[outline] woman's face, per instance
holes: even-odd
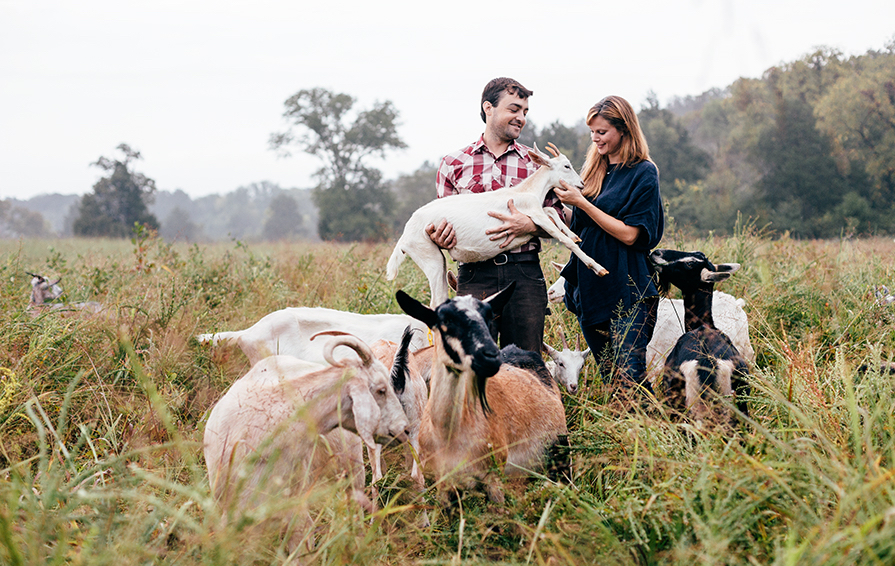
[[[608,157],[610,164],[617,163],[620,159],[620,154],[622,137],[622,133],[603,117],[598,115],[591,120],[588,125],[592,133],[592,140],[596,145],[599,153]]]

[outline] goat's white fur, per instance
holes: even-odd
[[[562,385],[571,393],[577,392],[580,373],[587,357],[591,353],[590,348],[580,352],[580,334],[576,343],[576,349],[570,349],[561,326],[559,332],[562,343],[563,349],[558,351],[545,342],[541,345],[550,358],[545,364],[556,382]]]
[[[312,337],[320,332],[336,330],[351,334],[369,344],[381,339],[397,342],[408,325],[420,331],[414,333],[410,348],[416,349],[428,346],[428,329],[420,322],[403,314],[361,314],[318,307],[292,307],[282,309],[266,315],[249,328],[239,331],[196,335],[197,342],[216,345],[236,343],[247,357],[252,365],[269,356],[279,354],[319,363],[325,363],[323,356],[324,340],[312,341]]]
[[[407,420],[389,383],[387,371],[363,342],[347,335],[328,341],[324,354],[330,367],[286,356],[266,357],[232,385],[211,411],[204,432],[204,453],[212,490],[216,497],[228,503],[235,496],[243,508],[261,503],[265,496],[280,496],[300,487],[303,481],[321,470],[319,436],[341,426],[358,434],[368,446],[374,445],[377,438],[404,438]],[[360,361],[351,359],[333,360],[332,350],[339,345],[351,347],[360,357]],[[263,493],[266,485],[272,493]]]
[[[664,368],[666,358],[684,332],[684,302],[680,299],[668,299],[664,297],[660,299],[657,320],[653,335],[648,345],[646,357],[648,378],[651,384],[655,385]],[[744,358],[752,364],[755,360],[755,352],[750,340],[748,318],[744,309],[745,299],[736,298],[724,292],[713,291],[712,314],[716,327],[727,335]]]
[[[417,210],[407,222],[388,262],[386,278],[393,281],[406,254],[426,273],[430,287],[430,306],[434,308],[449,298],[446,262],[442,251],[429,237],[425,230],[427,225],[446,220],[453,226],[457,244],[447,251],[456,262],[476,262],[486,260],[520,247],[531,239],[533,235],[518,237],[506,248],[500,248],[503,239],[492,240],[485,230],[500,226],[501,221],[488,215],[488,211],[508,211],[507,202],[512,199],[516,208],[531,218],[535,225],[566,246],[588,267],[599,275],[604,275],[608,272],[582,251],[576,243],[579,239],[564,223],[553,208],[542,208],[547,193],[562,180],[579,187],[584,185],[565,156],[560,154],[552,159],[535,148],[528,154],[540,168],[517,186],[481,193],[466,193],[434,200]]]

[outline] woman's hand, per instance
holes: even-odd
[[[581,208],[582,203],[587,201],[579,189],[560,179],[560,187],[554,187],[553,189],[554,193],[560,201],[564,204]]]

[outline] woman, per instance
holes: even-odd
[[[633,107],[621,97],[609,96],[597,103],[587,114],[586,122],[591,130],[593,143],[589,150],[582,171],[583,191],[564,183],[555,193],[562,202],[573,207],[570,227],[582,240],[580,246],[584,252],[609,270],[609,275],[598,277],[573,256],[562,272],[566,280],[565,304],[577,317],[585,338],[595,356],[603,355],[610,343],[620,385],[625,388],[638,384],[651,391],[646,375],[646,348],[652,336],[658,305],[658,290],[653,280],[648,254],[661,240],[664,228],[664,215],[659,189],[658,168],[650,161],[648,147]],[[614,360],[610,357],[601,364],[605,369]]]

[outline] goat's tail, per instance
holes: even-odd
[[[394,280],[397,275],[398,270],[406,255],[403,250],[401,241],[399,240],[394,249],[390,257],[387,265],[386,278],[388,280]]]
[[[232,341],[237,339],[242,333],[242,331],[234,331],[232,332],[226,332],[202,334],[196,336],[196,340],[201,344],[212,344],[213,346],[217,346],[221,343],[228,344]]]

